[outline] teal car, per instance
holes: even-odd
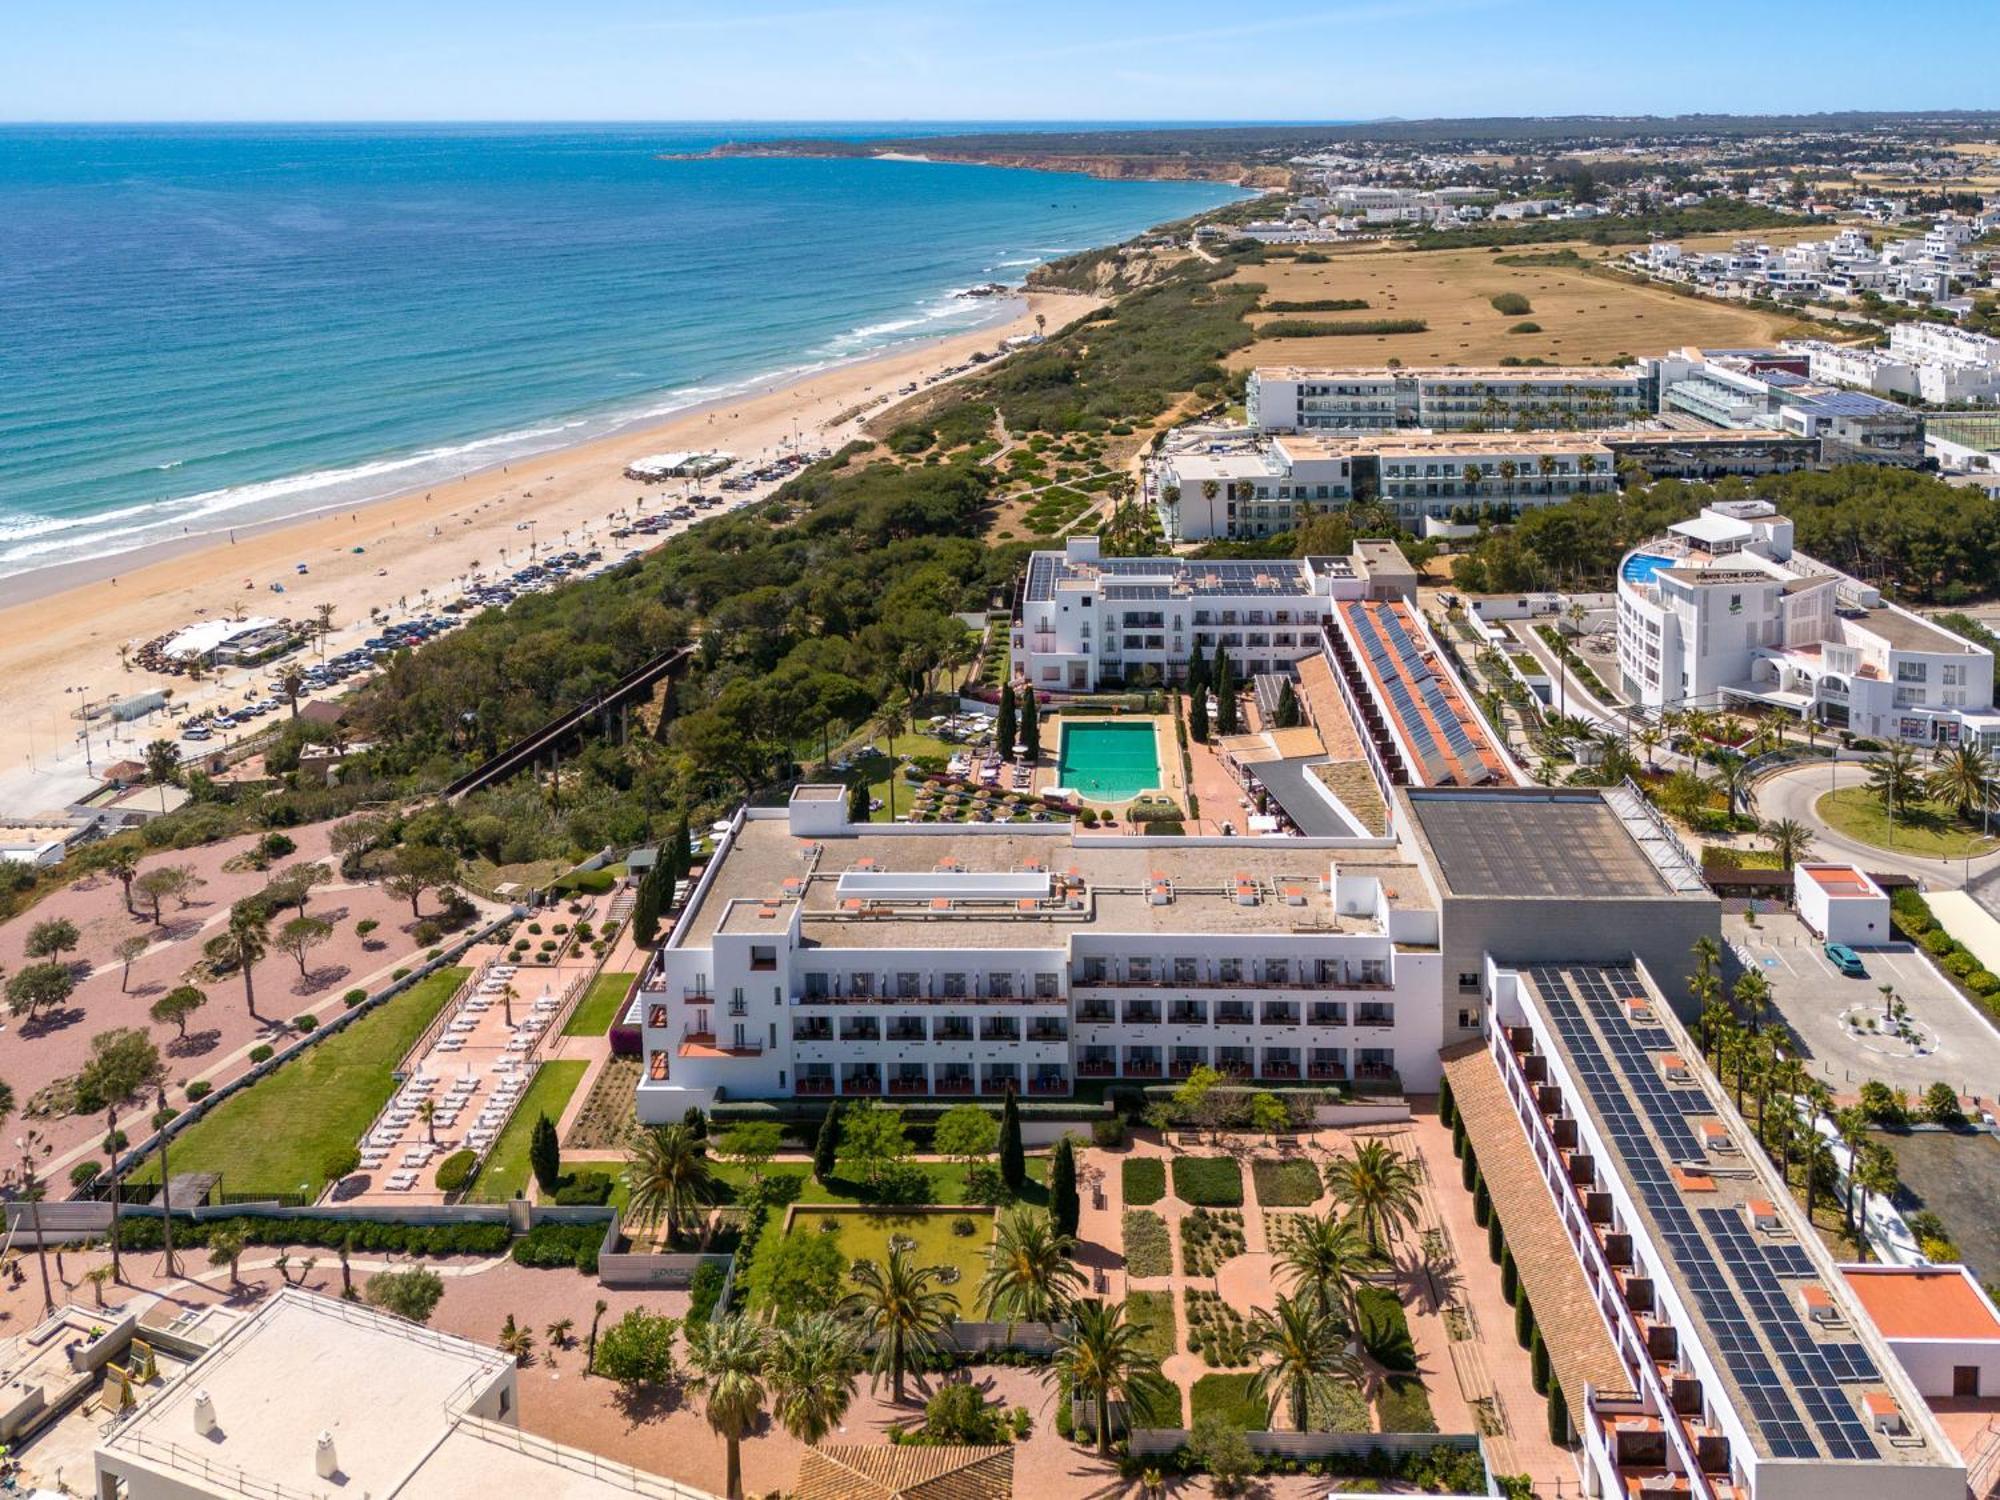
[[[1866,977],[1866,971],[1859,957],[1852,948],[1840,943],[1828,942],[1823,945],[1824,956],[1846,977]]]

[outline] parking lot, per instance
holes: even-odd
[[[1753,928],[1738,914],[1725,915],[1722,934],[1734,960],[1727,979],[1733,985],[1740,964],[1753,965],[1770,981],[1774,1006],[1797,1040],[1800,1056],[1816,1076],[1837,1093],[1851,1093],[1871,1078],[1917,1093],[1942,1078],[1963,1094],[1993,1095],[2000,1076],[2000,1034],[1908,943],[1860,951],[1867,977],[1845,977],[1824,957],[1818,941],[1792,913],[1778,912],[1759,915]],[[1885,1023],[1880,985],[1892,984],[1915,1039],[1897,1037]],[[1843,1025],[1842,1016],[1853,1015],[1859,1026]]]

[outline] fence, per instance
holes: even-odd
[[[142,1140],[121,1155],[114,1156],[109,1169],[84,1190],[86,1195],[108,1190],[112,1177],[131,1171],[164,1138],[169,1141],[246,1088],[323,1041],[455,961],[516,917],[511,913],[489,923],[455,943],[387,987],[280,1048],[272,1056],[188,1106],[160,1131]]]

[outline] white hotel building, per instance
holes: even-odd
[[[1859,735],[1932,745],[1975,741],[1990,751],[2000,746],[2000,715],[1993,710],[1992,652],[1882,599],[1878,590],[1793,550],[1793,524],[1766,501],[1720,503],[1625,555],[1618,584],[1619,665],[1623,691],[1651,711],[1676,706],[1721,707],[1731,700],[1772,705]]]
[[[1654,411],[1654,386],[1643,369],[1594,367],[1451,367],[1428,369],[1287,366],[1253,368],[1246,381],[1246,416],[1250,426],[1268,432],[1367,432],[1399,427],[1420,427],[1439,431],[1569,427],[1592,429],[1622,424]]]
[[[1527,788],[1395,791],[1391,836],[1186,838],[1086,832],[1066,824],[848,824],[844,786],[800,786],[786,808],[745,808],[719,842],[638,987],[644,1063],[636,1101],[641,1122],[677,1121],[689,1106],[744,1099],[1064,1097],[1092,1081],[1170,1082],[1205,1064],[1243,1080],[1429,1093],[1440,1079],[1440,1047],[1479,1035],[1482,955],[1499,951],[1525,963],[1557,952],[1678,962],[1696,936],[1716,934],[1718,906],[1677,844],[1629,793]]]

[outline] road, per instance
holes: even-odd
[[[1830,790],[1862,785],[1868,776],[1864,763],[1848,761],[1820,763],[1778,771],[1760,781],[1756,790],[1758,817],[1767,822],[1791,817],[1814,831],[1813,858],[1849,860],[1868,870],[1909,875],[1933,889],[1964,889],[1985,909],[2000,919],[2000,851],[1970,860],[1938,858],[1882,849],[1850,838],[1829,828],[1816,814],[1817,800]]]

